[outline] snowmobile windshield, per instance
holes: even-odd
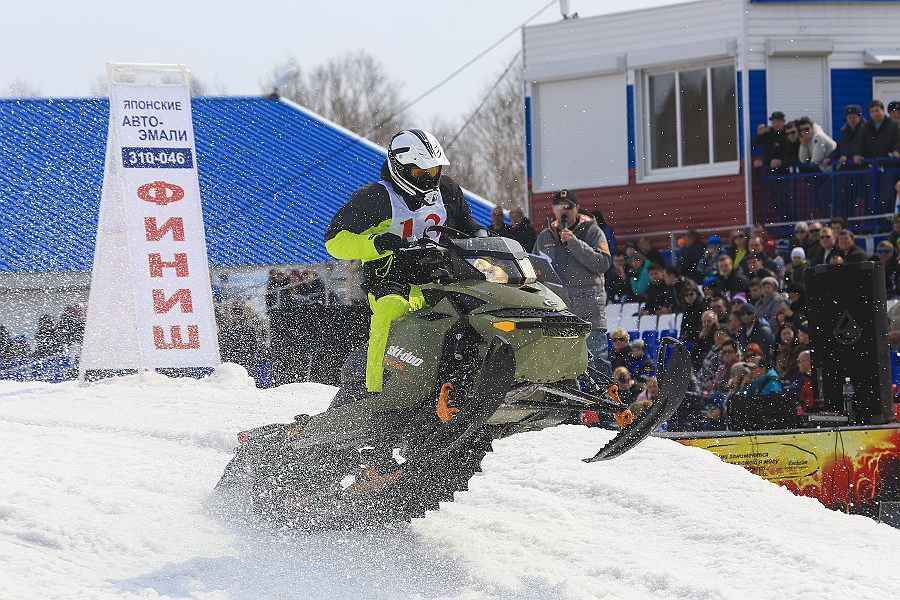
[[[457,251],[467,262],[484,275],[488,282],[521,285],[534,283],[537,279],[537,275],[527,255],[519,242],[508,238],[500,237],[487,237],[485,238],[468,238],[454,241]]]

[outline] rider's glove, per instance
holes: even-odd
[[[384,233],[375,237],[373,241],[376,251],[380,254],[390,251],[395,251],[404,248],[408,248],[413,245],[394,233]]]

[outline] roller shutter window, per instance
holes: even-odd
[[[537,191],[548,191],[567,187],[576,188],[626,185],[628,181],[627,89],[624,74],[609,75],[537,84],[537,114],[533,121],[537,127],[535,134],[538,147],[534,186]]]
[[[900,77],[894,77],[886,78],[880,77],[873,79],[873,98],[882,100],[886,107],[891,102],[900,101]]]
[[[770,114],[774,111],[783,111],[788,120],[795,120],[803,116],[808,116],[827,131],[831,129],[827,108],[828,97],[827,92],[827,58],[822,56],[780,57],[769,56],[767,64],[767,107]]]

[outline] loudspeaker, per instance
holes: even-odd
[[[812,351],[813,380],[816,398],[824,398],[827,409],[843,414],[843,389],[845,378],[849,377],[854,388],[854,424],[881,424],[889,422],[893,417],[885,274],[883,265],[868,261],[835,265],[820,265],[808,268],[805,275],[807,312]]]
[[[730,430],[735,431],[776,430],[797,428],[800,424],[800,420],[796,412],[796,407],[798,403],[798,394],[794,392],[780,394],[771,394],[749,395],[740,392],[732,395],[728,403],[727,420]]]

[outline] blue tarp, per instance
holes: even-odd
[[[248,266],[328,261],[321,237],[332,216],[358,186],[378,179],[384,151],[289,103],[280,100],[251,97],[195,97],[192,106],[209,261],[212,266]],[[106,99],[3,99],[0,105],[0,272],[82,271],[91,269],[103,175],[109,107]],[[490,224],[490,206],[469,196],[473,214],[479,223]]]

